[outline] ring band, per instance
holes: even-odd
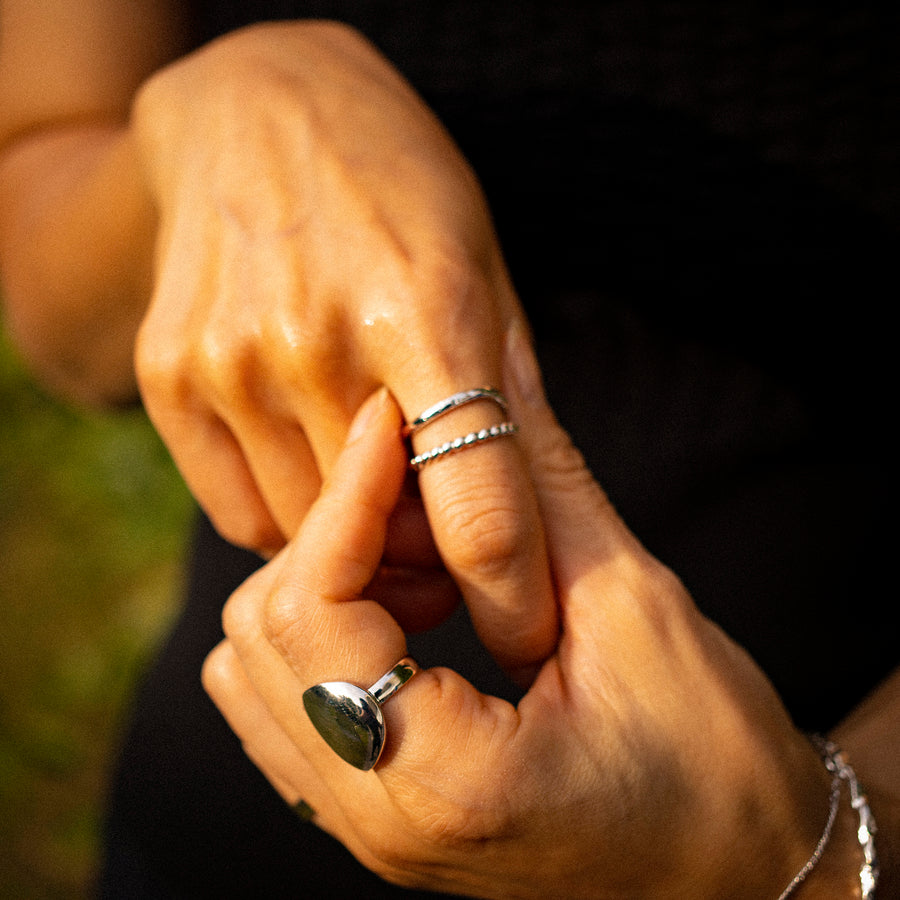
[[[421,415],[404,428],[404,436],[408,437],[450,411],[473,401],[481,399],[491,400],[499,405],[505,413],[508,409],[508,402],[503,394],[499,390],[489,387],[483,387],[456,393],[426,409]]]
[[[517,433],[519,429],[515,423],[509,422],[504,422],[476,432],[473,432],[431,449],[410,459],[410,467],[418,471],[429,462],[487,441]]]
[[[367,690],[346,682],[330,682],[317,684],[305,691],[303,697],[304,708],[313,725],[329,746],[343,759],[358,769],[368,771],[377,763],[383,750],[386,736],[386,728],[381,706],[420,670],[418,666],[410,657],[405,657]]]
[[[367,690],[381,706],[384,703],[406,683],[418,670],[417,664],[410,657],[406,657],[401,660],[388,672]]]
[[[315,816],[315,810],[305,801],[301,798],[291,805],[292,810],[301,821],[308,822],[312,820]]]

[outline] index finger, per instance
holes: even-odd
[[[308,687],[337,681],[362,688],[376,684],[407,652],[403,632],[383,607],[361,595],[379,563],[389,513],[405,473],[405,457],[399,441],[399,414],[385,391],[366,404],[369,414],[356,419],[346,446],[294,541],[283,554],[235,593],[225,608],[225,631],[257,693],[321,775],[338,788],[359,789],[360,781],[299,713]],[[386,717],[391,735],[386,755],[396,766],[380,763],[378,773],[393,769],[395,777],[416,780],[426,762],[434,774],[454,738],[467,744],[487,715],[490,733],[496,735],[501,720],[511,731],[517,718],[514,708],[500,700],[484,697],[451,670],[423,670],[390,704]],[[361,424],[362,437],[355,437]]]

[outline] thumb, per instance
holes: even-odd
[[[521,425],[519,437],[527,458],[537,495],[549,553],[558,587],[570,585],[586,566],[621,559],[622,554],[647,554],[622,521],[588,468],[582,455],[559,424],[545,397],[540,371],[526,326],[519,321],[508,331],[505,352],[505,383],[510,394],[510,402]]]

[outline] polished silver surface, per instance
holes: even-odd
[[[410,467],[418,471],[432,461],[487,441],[506,436],[515,435],[518,431],[518,425],[512,422],[504,422],[457,438],[429,450],[410,459]]]
[[[409,680],[418,670],[418,666],[412,659],[407,657],[398,662],[396,666],[369,688],[369,692],[379,704],[383,704],[386,700]]]
[[[317,684],[305,691],[303,698],[304,707],[312,723],[323,738],[340,757],[358,769],[368,771],[378,762],[385,744],[386,730],[381,705],[419,670],[413,659],[404,658],[367,690],[346,682],[330,682]]]
[[[405,428],[405,435],[410,435],[454,409],[476,400],[485,399],[495,402],[506,412],[508,408],[508,402],[501,392],[491,387],[484,387],[459,392],[435,404],[427,409],[417,418]]]

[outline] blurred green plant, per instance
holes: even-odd
[[[193,504],[165,449],[140,408],[112,415],[76,410],[47,396],[31,379],[0,327],[0,896],[21,898],[88,897],[95,871],[104,787],[125,711],[141,669],[172,618],[180,584],[183,551]]]

